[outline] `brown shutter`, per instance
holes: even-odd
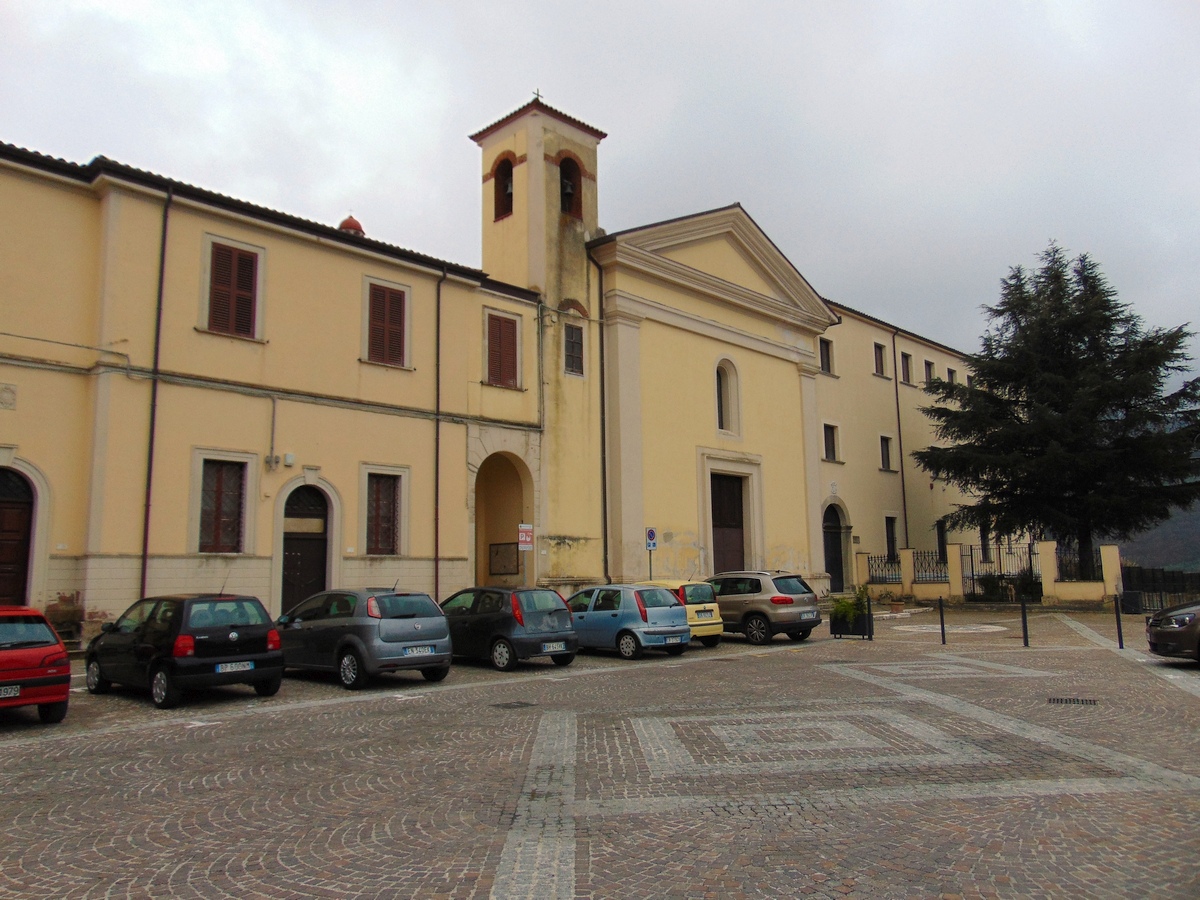
[[[234,300],[235,304],[233,330],[236,334],[253,337],[255,333],[256,280],[257,254],[239,250],[235,251],[237,264]]]
[[[404,365],[404,310],[405,296],[404,292],[372,284],[370,290],[368,357],[371,361],[399,365]]]
[[[488,383],[496,385],[502,384],[502,376],[501,345],[502,341],[501,330],[503,319],[496,316],[488,316],[488,372],[487,379]]]
[[[404,307],[405,297],[404,292],[390,289],[387,292],[387,362],[397,365],[404,365]]]
[[[497,323],[498,345],[497,349],[498,363],[498,379],[493,382],[508,387],[517,387],[517,324],[515,320],[501,317],[493,317],[493,321]],[[491,355],[491,345],[489,345],[489,358]]]
[[[386,303],[385,290],[382,286],[372,284],[370,288],[369,301],[369,322],[368,355],[369,360],[376,362],[384,362],[386,355]]]
[[[212,258],[210,280],[209,329],[215,331],[229,331],[232,305],[233,283],[233,248],[214,244],[212,248]]]
[[[213,244],[210,275],[209,330],[251,337],[255,336],[257,273],[257,254],[223,245]]]

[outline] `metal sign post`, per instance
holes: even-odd
[[[646,548],[648,553],[649,565],[649,580],[653,580],[653,553],[657,548],[657,533],[655,528],[651,527],[647,527],[645,531],[646,541]]]

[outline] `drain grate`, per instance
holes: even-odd
[[[492,708],[505,709],[516,709],[533,707],[537,705],[531,702],[523,701],[509,701],[506,702],[491,704]]]
[[[1080,698],[1062,697],[1050,697],[1047,702],[1051,704],[1074,705],[1080,705],[1093,706],[1099,702],[1095,699]]]

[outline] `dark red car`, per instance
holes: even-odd
[[[40,611],[24,606],[0,606],[0,708],[37,705],[39,718],[45,723],[62,722],[67,712],[70,683],[70,668],[68,654],[61,640]]]

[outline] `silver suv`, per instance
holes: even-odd
[[[786,633],[792,640],[803,641],[822,620],[816,596],[801,576],[780,571],[742,571],[721,573],[708,580],[713,586],[726,630],[744,633],[751,644],[765,644],[777,633]]]

